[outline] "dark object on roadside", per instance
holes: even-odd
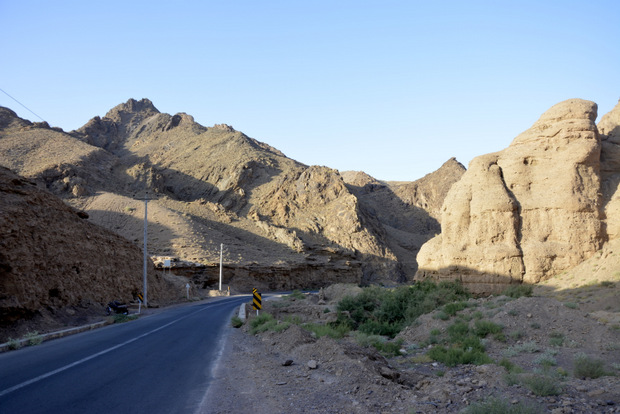
[[[110,302],[109,302],[106,309],[106,315],[109,315],[113,313],[127,315],[128,313],[128,305],[120,303],[120,302],[115,300]]]

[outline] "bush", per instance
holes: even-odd
[[[243,324],[243,323],[242,319],[235,315],[231,319],[231,323],[234,328],[240,328]]]
[[[24,339],[26,339],[29,346],[33,346],[41,344],[43,342],[43,338],[40,334],[39,336],[38,330],[33,332],[29,332],[29,333],[25,335]]]
[[[564,341],[564,336],[562,333],[558,332],[552,332],[550,335],[549,345],[556,347],[560,347],[563,345]]]
[[[432,359],[451,367],[461,364],[472,364],[479,365],[493,362],[479,347],[474,348],[463,346],[462,347],[454,346],[447,348],[443,346],[435,346],[429,350],[427,355]]]
[[[546,375],[532,374],[525,374],[520,377],[520,382],[532,391],[535,395],[540,396],[553,396],[561,394],[562,390],[557,380]]]
[[[422,281],[410,286],[399,287],[394,289],[386,289],[378,287],[368,287],[355,297],[349,296],[343,298],[337,306],[339,323],[348,325],[352,329],[359,330],[368,334],[384,335],[393,337],[406,326],[412,323],[421,315],[432,311],[448,303],[468,299],[469,295],[458,282],[443,282],[436,284],[430,281]]]
[[[506,288],[502,293],[502,295],[513,298],[517,298],[525,296],[526,297],[532,297],[533,289],[532,285],[526,284],[520,284],[518,285],[512,285]]]
[[[19,339],[9,338],[7,344],[8,342],[8,348],[11,350],[16,350],[21,348],[21,342]]]
[[[256,317],[250,320],[250,334],[254,335],[258,333],[264,332],[273,328],[277,323],[277,322],[270,313],[263,312]]]
[[[547,352],[546,352],[534,359],[534,363],[541,365],[545,367],[548,367],[557,365],[557,361],[555,357],[551,353]]]
[[[459,301],[460,302],[455,302],[449,303],[443,306],[443,311],[447,314],[451,316],[455,316],[457,312],[461,311],[467,307],[467,303]]]
[[[305,294],[299,290],[294,290],[291,294],[286,296],[287,299],[290,300],[302,300],[306,298]]]
[[[590,378],[595,379],[608,374],[604,368],[603,361],[601,360],[592,358],[582,353],[576,355],[574,362],[574,376],[578,378]]]
[[[503,326],[494,323],[490,321],[482,320],[476,320],[474,324],[474,333],[478,336],[482,338],[486,337],[488,334],[492,334],[496,335],[501,333],[503,329]]]
[[[303,328],[315,334],[318,339],[323,336],[327,336],[334,339],[340,339],[344,337],[351,329],[346,325],[336,323],[332,323],[325,325],[318,324],[312,323],[308,323],[300,326]]]
[[[516,365],[511,361],[506,358],[502,358],[499,362],[498,365],[499,365],[505,368],[507,372],[512,373],[520,373],[523,371],[520,367]]]

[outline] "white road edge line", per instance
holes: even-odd
[[[224,301],[209,304],[212,306],[207,306],[197,311],[182,317],[132,339],[99,352],[67,365],[34,378],[16,385],[10,388],[0,391],[0,397],[42,380],[76,366],[117,349],[140,339],[161,330],[182,320],[195,314],[203,311],[213,306],[218,306],[223,304],[226,302]]]

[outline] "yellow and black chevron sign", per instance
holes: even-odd
[[[261,295],[257,290],[255,287],[253,290],[253,309],[258,310],[262,309]]]

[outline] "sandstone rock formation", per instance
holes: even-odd
[[[126,239],[87,220],[87,215],[68,206],[55,196],[38,188],[34,182],[18,176],[4,167],[0,167],[0,342],[5,338],[4,331],[19,328],[20,324],[42,318],[55,319],[89,310],[103,315],[105,303],[113,299],[129,301],[142,289],[143,259],[141,250]],[[149,284],[149,297],[153,302],[165,303],[179,295],[152,269],[148,272]]]
[[[419,267],[416,277],[461,279],[475,290],[482,292],[498,291],[506,283],[536,283],[573,266],[589,257],[600,248],[606,237],[602,221],[603,201],[600,194],[601,144],[595,123],[597,107],[593,102],[574,99],[557,104],[550,109],[528,130],[516,137],[509,147],[502,151],[475,158],[460,181],[451,188],[443,204],[441,221],[442,233],[424,245],[417,256]]]
[[[602,194],[603,198],[605,223],[607,234],[610,240],[620,237],[620,142],[620,101],[613,110],[603,116],[598,125],[601,141],[601,164]]]

